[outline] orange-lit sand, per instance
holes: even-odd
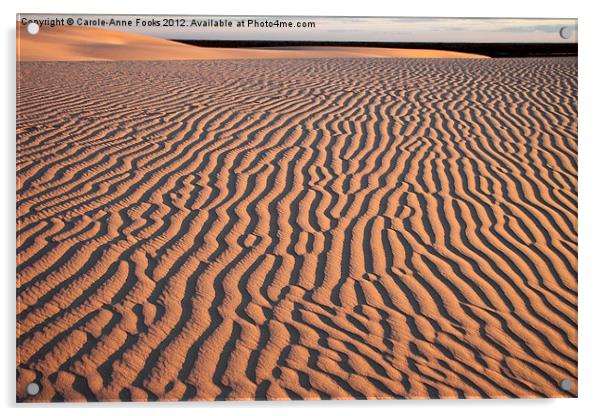
[[[558,389],[560,379],[577,379],[577,62],[574,58],[450,60],[356,58],[335,59],[173,62],[20,62],[17,101],[17,302],[17,396],[19,400],[162,400],[371,398],[542,397],[576,396]],[[35,380],[43,386],[39,396],[27,399],[24,386]]]
[[[44,26],[37,35],[29,35],[25,26],[18,24],[17,56],[19,61],[64,61],[115,60],[192,60],[237,59],[274,59],[297,58],[352,57],[392,57],[425,58],[485,58],[485,56],[475,54],[436,50],[378,48],[359,47],[311,47],[280,49],[276,48],[259,48],[255,49],[237,48],[217,48],[199,47],[142,35],[110,31],[101,29],[59,26],[53,28]]]

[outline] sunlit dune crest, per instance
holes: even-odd
[[[309,47],[280,49],[282,48],[222,48],[200,47],[138,34],[111,31],[103,29],[60,26],[51,27],[43,26],[38,34],[32,35],[27,32],[26,26],[18,24],[17,49],[17,60],[22,61],[91,61],[95,60],[106,61],[141,60],[207,60],[230,59],[274,59],[297,58],[358,57],[407,58],[487,58],[482,55],[450,51],[423,49],[403,49],[364,47]]]

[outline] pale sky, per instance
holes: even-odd
[[[576,43],[578,35],[577,19],[489,18],[465,18],[353,17],[227,16],[204,16],[66,15],[45,15],[23,14],[18,16],[18,22],[34,20],[40,21],[43,29],[45,19],[73,19],[75,27],[93,23],[92,27],[135,33],[170,39],[207,40],[293,40],[328,41],[414,42],[523,43]],[[249,19],[261,22],[270,21],[315,22],[315,28],[264,28],[246,26]],[[160,23],[165,18],[182,20],[184,27],[152,27],[140,25],[157,19]],[[232,22],[232,27],[191,27],[192,18],[197,21],[224,20]],[[111,19],[132,21],[132,27],[101,26],[98,21]],[[245,27],[236,27],[238,21],[245,21]]]

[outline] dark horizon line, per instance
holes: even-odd
[[[525,57],[548,56],[578,56],[578,43],[507,43],[493,42],[489,43],[447,42],[386,42],[364,41],[310,41],[268,40],[201,40],[169,39],[176,42],[202,47],[249,48],[320,46],[377,47],[396,49],[432,49],[479,54],[494,57]]]

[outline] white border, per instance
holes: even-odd
[[[523,0],[504,0],[496,2],[462,0],[414,1],[369,0],[353,4],[349,1],[303,0],[296,3],[273,0],[267,1],[221,0],[217,1],[131,0],[78,1],[68,0],[22,0],[12,3],[2,2],[3,47],[2,76],[4,97],[1,102],[4,137],[0,141],[0,186],[2,202],[0,250],[2,270],[2,313],[0,339],[1,360],[0,389],[1,404],[9,410],[5,414],[55,415],[80,414],[105,415],[109,410],[113,416],[129,415],[133,412],[222,415],[243,413],[247,415],[325,415],[343,411],[347,416],[364,415],[371,412],[399,415],[403,412],[424,415],[521,415],[530,412],[552,416],[600,414],[601,405],[597,397],[602,391],[600,356],[602,349],[600,325],[602,298],[602,275],[596,267],[600,257],[601,211],[600,185],[602,181],[602,132],[600,126],[602,93],[599,73],[601,68],[599,56],[601,17],[595,10],[596,2],[575,0],[530,2]],[[15,179],[14,165],[15,161],[15,20],[17,13],[75,13],[273,15],[425,16],[466,17],[574,17],[579,19],[579,292],[579,399],[519,400],[342,402],[270,402],[186,403],[59,405],[15,405],[14,401],[15,259],[14,253]]]

